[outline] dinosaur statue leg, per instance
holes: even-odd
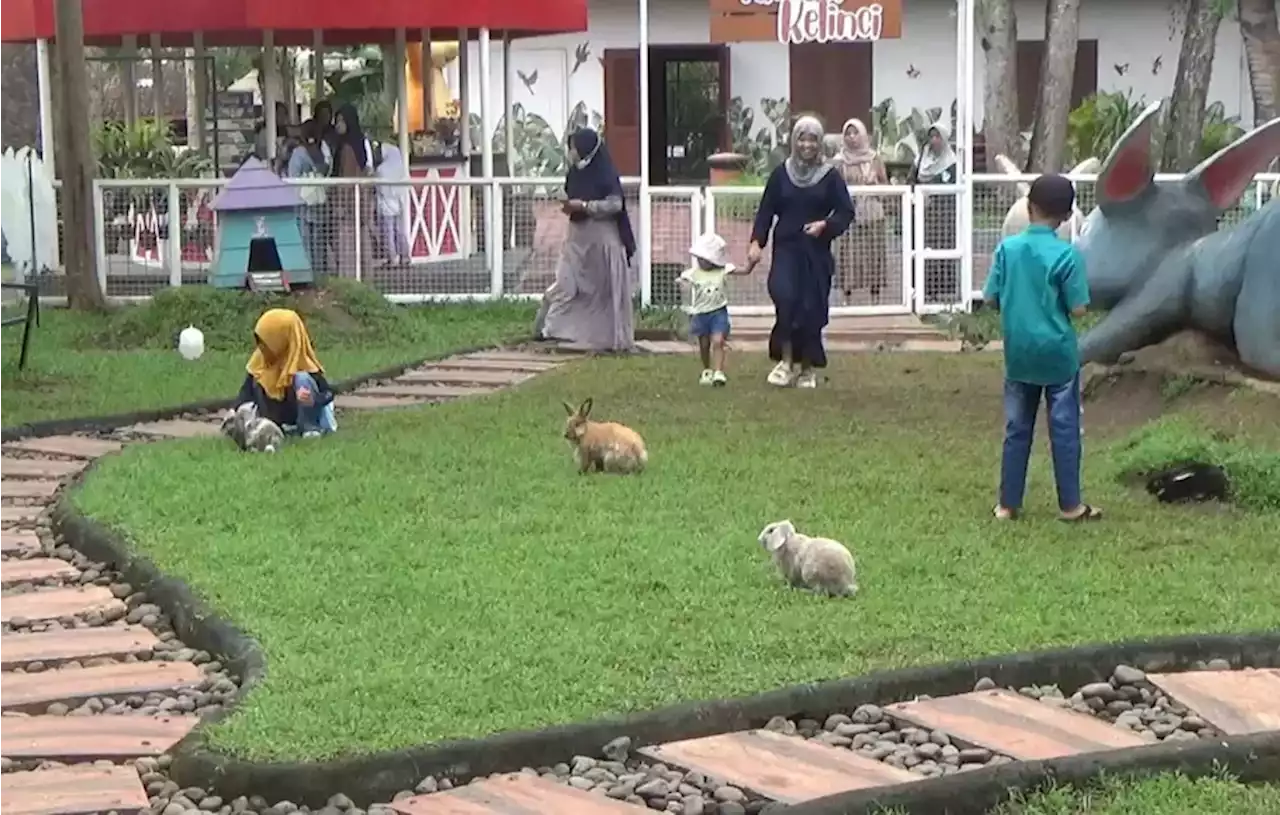
[[[1280,260],[1280,209],[1276,209],[1255,236],[1244,262],[1246,272],[1236,305],[1233,327],[1237,352],[1245,365],[1268,376],[1280,379]]]
[[[1124,353],[1137,350],[1162,341],[1186,324],[1186,293],[1190,274],[1181,272],[1175,275],[1157,273],[1137,290],[1124,299],[1096,326],[1085,334],[1080,343],[1081,362],[1113,363]]]

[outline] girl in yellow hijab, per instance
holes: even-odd
[[[289,309],[269,309],[260,316],[254,328],[255,348],[246,365],[247,374],[236,403],[253,402],[257,404],[259,415],[275,422],[288,432],[300,432],[306,438],[337,430],[333,409],[333,392],[323,375],[323,368],[318,360],[308,331],[300,315]]]

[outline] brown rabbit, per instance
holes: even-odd
[[[647,452],[642,438],[632,429],[614,422],[595,422],[587,420],[594,400],[588,398],[576,410],[566,401],[564,405],[568,418],[565,425],[564,436],[575,448],[575,455],[580,473],[585,474],[593,468],[598,471],[624,474],[641,472],[647,463]]]

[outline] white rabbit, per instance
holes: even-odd
[[[1027,197],[1030,187],[1029,182],[1016,182],[1015,188],[1019,198],[1011,205],[1002,225],[1001,236],[1006,237],[1019,233],[1026,228],[1030,221]],[[1057,233],[1061,239],[1071,241],[1073,232],[1078,235],[1083,226],[1085,215],[1077,204],[1073,204],[1073,211],[1070,219],[1059,226]],[[1068,176],[1096,174],[1101,167],[1101,161],[1095,157],[1090,157],[1071,169]],[[1001,174],[1015,176],[1022,174],[1020,168],[1004,155],[1000,154],[994,157],[993,161],[999,168]]]
[[[768,524],[761,532],[757,540],[772,556],[774,564],[792,586],[835,597],[855,596],[858,590],[854,557],[844,545],[832,539],[811,537],[798,533],[790,519]]]

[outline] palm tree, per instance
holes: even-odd
[[[1248,67],[1254,107],[1254,125],[1260,125],[1280,115],[1280,22],[1274,0],[1238,0],[1237,8]]]

